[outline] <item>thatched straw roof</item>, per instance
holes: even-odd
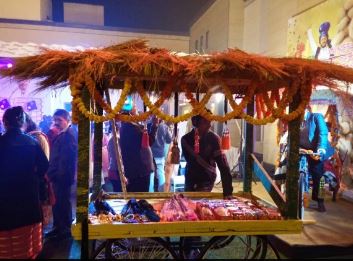
[[[163,88],[163,84],[170,78],[187,82],[189,88],[193,91],[205,91],[209,88],[222,82],[227,84],[233,93],[243,93],[250,81],[261,83],[257,87],[256,92],[260,92],[265,88],[276,88],[287,86],[290,81],[304,75],[316,84],[331,85],[333,81],[338,80],[348,82],[353,82],[353,69],[343,67],[338,65],[312,60],[293,58],[272,58],[256,55],[251,55],[236,49],[230,49],[224,52],[220,52],[207,55],[181,55],[172,53],[165,49],[149,48],[144,40],[135,40],[101,49],[74,52],[43,49],[40,55],[19,58],[15,59],[15,66],[8,70],[1,71],[2,76],[11,76],[18,80],[41,78],[39,90],[50,88],[59,88],[67,84],[70,76],[82,73],[91,77],[96,83],[112,87],[119,88],[120,80],[127,77],[136,78],[155,83],[158,89]]]

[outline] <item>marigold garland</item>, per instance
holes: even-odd
[[[183,115],[176,116],[176,117],[163,113],[159,108],[165,100],[170,97],[173,89],[174,80],[170,80],[166,85],[157,101],[153,104],[150,100],[143,86],[141,81],[133,81],[129,78],[125,79],[123,88],[117,104],[113,109],[106,103],[101,94],[97,91],[94,80],[90,76],[77,75],[71,79],[71,94],[73,97],[72,103],[73,111],[73,122],[77,122],[78,118],[78,111],[86,117],[95,122],[101,122],[113,119],[132,122],[145,121],[152,114],[165,121],[175,123],[187,120],[194,115],[199,114],[211,121],[225,122],[235,118],[243,118],[248,122],[255,125],[262,125],[273,122],[277,119],[281,119],[287,121],[291,121],[301,116],[305,109],[306,104],[309,102],[311,93],[311,82],[305,82],[305,79],[297,79],[290,87],[285,89],[280,99],[277,90],[273,90],[270,95],[266,92],[258,94],[261,99],[263,118],[256,118],[246,114],[244,110],[254,95],[256,88],[259,83],[251,82],[240,104],[236,103],[230,89],[224,84],[221,85],[224,93],[230,104],[232,111],[223,115],[214,115],[208,112],[205,107],[212,95],[211,91],[206,93],[200,102],[197,101],[185,83],[181,84],[181,89],[189,100],[192,107],[192,111]],[[130,94],[133,83],[137,91],[144,103],[150,110],[138,115],[127,115],[119,114],[128,94]],[[107,114],[104,115],[97,115],[91,111],[88,111],[81,98],[82,90],[85,85],[93,100],[99,104]],[[301,102],[296,110],[287,114],[285,111],[287,106],[293,99],[300,87]]]

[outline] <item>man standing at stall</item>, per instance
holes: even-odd
[[[77,136],[77,132],[70,124],[70,113],[63,109],[59,109],[54,112],[53,118],[55,127],[59,129],[60,132],[53,142],[51,150],[48,173],[47,174],[50,180],[53,184],[56,201],[55,205],[53,207],[53,230],[45,235],[49,238],[54,238],[58,240],[66,239],[71,237],[72,211],[71,194],[71,190],[76,178],[77,153],[78,151]]]
[[[220,137],[210,130],[211,125],[209,121],[200,115],[195,115],[192,119],[193,130],[182,137],[181,141],[182,151],[186,161],[185,187],[185,191],[212,191],[216,177],[216,163],[220,170],[223,192],[223,196],[226,198],[231,198],[233,190],[232,183],[232,178],[227,160],[221,149],[220,141]]]

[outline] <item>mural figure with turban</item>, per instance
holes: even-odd
[[[317,45],[315,41],[313,36],[312,29],[308,29],[307,33],[309,42],[312,52],[313,56],[318,60],[325,60],[327,61],[333,58],[334,55],[332,47],[331,40],[328,33],[330,28],[330,22],[324,22],[320,25],[319,30],[319,45]]]

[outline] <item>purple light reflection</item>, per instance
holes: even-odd
[[[13,63],[12,59],[10,58],[4,57],[0,57],[0,69],[8,69],[12,68],[14,64]]]

